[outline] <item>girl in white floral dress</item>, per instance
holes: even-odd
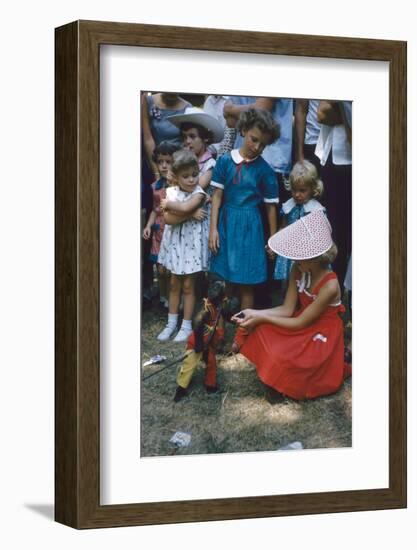
[[[161,201],[161,206],[164,210],[165,227],[158,258],[159,262],[171,272],[169,295],[169,309],[167,325],[157,338],[161,341],[167,341],[176,330],[181,293],[184,301],[184,313],[182,325],[174,340],[177,342],[186,341],[192,331],[192,318],[195,302],[195,274],[208,269],[208,222],[207,214],[203,208],[207,198],[206,194],[198,184],[199,168],[196,156],[190,151],[184,149],[173,154],[172,179],[173,186],[167,189],[165,200]]]

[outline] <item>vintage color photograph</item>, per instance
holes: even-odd
[[[140,94],[141,108],[141,393],[141,457],[351,447],[352,441],[352,101],[343,100],[199,95],[145,90]]]

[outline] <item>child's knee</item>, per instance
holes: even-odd
[[[194,293],[194,279],[190,277],[184,278],[182,290],[184,295],[190,295]]]
[[[181,290],[181,282],[179,278],[177,276],[171,275],[170,279],[170,283],[169,288],[170,288],[170,292],[175,293],[179,293]]]

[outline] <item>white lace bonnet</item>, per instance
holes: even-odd
[[[269,239],[268,244],[271,249],[279,255],[292,260],[308,260],[320,256],[329,250],[333,243],[331,235],[332,230],[329,222],[323,211],[318,210],[301,218],[292,224],[286,227],[275,234]]]

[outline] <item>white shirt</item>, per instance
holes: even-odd
[[[330,152],[332,152],[332,160],[335,165],[348,165],[352,164],[352,151],[351,146],[348,140],[345,128],[343,124],[331,126],[322,123],[318,140],[315,151],[315,154],[320,160],[321,165],[325,165],[329,156]]]

